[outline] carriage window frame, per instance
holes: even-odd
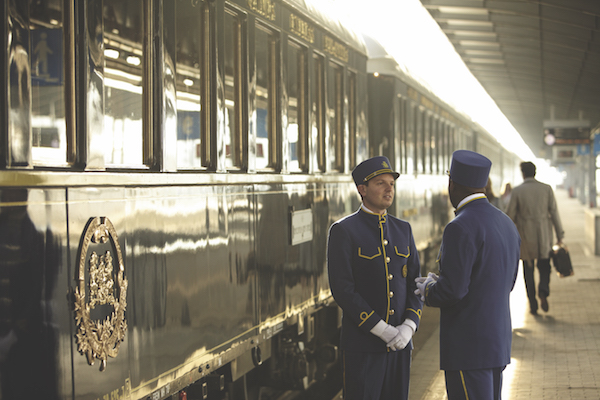
[[[15,20],[28,21],[29,26],[25,29],[19,24],[8,26],[7,34],[12,38],[8,41],[5,89],[5,94],[8,105],[5,110],[7,114],[5,139],[0,147],[5,152],[0,166],[9,169],[24,169],[53,167],[64,168],[72,167],[76,161],[75,96],[74,78],[75,74],[75,38],[74,5],[70,2],[57,2],[54,6],[37,10],[27,6],[15,8],[12,13]],[[54,95],[46,105],[41,102],[36,103],[36,92],[55,87]],[[22,64],[22,58],[12,56],[18,46],[28,50],[27,62]],[[37,98],[47,101],[51,96],[40,94]],[[50,111],[46,114],[36,114],[36,110],[42,110],[46,108]],[[44,145],[35,146],[36,135],[39,144]],[[57,65],[61,66],[59,70],[53,69]],[[35,72],[41,70],[41,75]]]
[[[116,32],[107,25],[103,9],[102,13],[102,22],[104,50],[102,65],[104,74],[103,79],[103,121],[102,138],[91,139],[92,141],[100,139],[104,142],[106,133],[115,131],[106,126],[107,118],[113,115],[107,112],[108,105],[107,88],[110,77],[108,65],[113,62],[107,55],[113,46],[112,44],[121,41],[124,50],[118,59],[127,58],[126,63],[120,62],[130,68],[135,65],[139,65],[139,101],[138,101],[140,116],[138,120],[140,124],[139,136],[141,140],[139,150],[139,160],[135,162],[108,162],[106,153],[102,153],[104,169],[111,170],[129,169],[134,170],[146,170],[163,158],[154,153],[159,150],[153,138],[154,124],[154,103],[151,99],[153,90],[156,90],[153,76],[155,72],[152,61],[154,57],[152,46],[148,46],[147,38],[153,36],[157,28],[151,21],[150,8],[141,0],[138,5],[143,27],[139,39],[139,43],[131,40],[123,34],[124,29],[120,29]],[[135,74],[115,69],[115,76],[117,77],[122,74],[131,81],[124,83],[125,87],[134,87],[129,90],[123,88],[124,92],[136,93],[135,88],[137,78]],[[139,57],[139,64],[130,63],[129,57]],[[134,27],[129,27],[130,31],[135,31]],[[123,154],[132,152],[123,150]],[[109,148],[114,152],[114,145]],[[128,129],[123,125],[124,130]],[[124,134],[123,139],[128,135]]]
[[[416,106],[415,109],[415,150],[415,173],[420,174],[424,173],[425,168],[424,165],[425,160],[424,151],[424,112],[421,106]]]
[[[348,109],[348,140],[349,166],[356,166],[357,152],[356,138],[357,136],[358,105],[357,94],[358,89],[357,84],[358,76],[357,71],[348,68],[347,75],[347,87]]]
[[[74,36],[73,5],[68,2],[60,5],[60,13],[50,13],[56,9],[49,10],[43,15],[34,15],[33,9],[29,9],[31,55],[31,68],[30,72],[31,102],[29,111],[31,115],[31,141],[26,151],[31,155],[27,164],[36,167],[67,167],[75,161],[73,149],[74,138],[73,115],[74,89],[72,82],[74,78]],[[36,103],[36,99],[51,100],[54,104],[48,104],[51,115],[35,114],[36,109],[41,110],[43,105],[41,101]],[[61,59],[59,76],[52,76],[48,70],[53,66],[48,58]],[[41,94],[35,95],[43,90],[55,92],[55,97]],[[39,75],[35,74],[36,68],[40,68],[39,64],[44,64],[40,67],[45,70],[46,74]],[[46,46],[54,36],[54,44],[59,45],[59,49]],[[62,107],[63,115],[56,117],[56,105]],[[60,40],[56,42],[56,35],[48,36],[50,32],[60,35]],[[42,30],[38,39],[34,34],[38,29]],[[10,163],[11,166],[25,166],[18,163]],[[40,52],[37,59],[35,58],[38,48]],[[42,125],[47,126],[36,126],[36,121]],[[45,22],[42,18],[49,18]],[[50,90],[55,87],[59,90]],[[45,61],[40,62],[43,57]]]
[[[291,76],[289,67],[291,63],[289,55],[291,51],[295,51],[296,55],[296,62],[295,75],[297,91],[296,96],[296,105],[297,135],[296,154],[298,161],[298,168],[288,170],[293,173],[306,173],[309,169],[309,155],[308,110],[308,66],[308,58],[309,56],[307,47],[288,37],[287,47],[288,45],[287,72],[288,97],[290,80],[294,78]],[[291,145],[286,137],[286,142],[290,149],[288,153],[288,169],[292,159],[291,154]]]
[[[437,174],[440,169],[439,160],[438,155],[439,157],[439,138],[440,120],[436,115],[432,115],[432,133],[431,142],[432,146],[431,157],[431,170],[432,174]]]
[[[320,172],[326,172],[327,168],[326,143],[326,123],[325,108],[326,100],[325,95],[326,91],[325,84],[325,57],[318,53],[313,53],[312,62],[313,60],[313,68],[311,72],[314,74],[310,90],[312,95],[311,106],[311,115],[313,116],[311,124],[311,137],[316,155],[316,162],[315,169]]]
[[[406,173],[409,174],[416,174],[417,168],[417,156],[416,141],[417,119],[417,106],[411,101],[407,101],[407,128],[406,147],[407,145],[406,154],[407,158],[406,167],[407,168]]]
[[[398,112],[397,116],[398,120],[398,125],[399,155],[400,159],[399,172],[403,174],[407,173],[407,137],[408,121],[407,117],[408,109],[408,102],[406,98],[398,93]]]
[[[280,32],[276,29],[257,19],[254,27],[255,31],[255,52],[254,56],[255,68],[255,73],[258,74],[258,61],[256,55],[256,46],[258,42],[256,33],[259,31],[266,33],[268,38],[267,49],[268,53],[267,58],[266,65],[268,69],[267,74],[267,111],[266,128],[268,141],[267,145],[268,151],[267,162],[266,166],[261,167],[257,165],[257,170],[265,172],[281,172],[282,141],[279,107],[280,73],[281,60],[280,51]],[[254,110],[256,110],[258,94],[255,94],[255,99]],[[258,78],[254,80],[258,85]]]
[[[326,91],[327,95],[327,113],[326,122],[330,129],[328,141],[330,150],[333,149],[332,155],[334,159],[329,159],[327,164],[332,172],[344,172],[345,149],[344,130],[345,121],[344,114],[344,66],[330,59],[327,68],[327,87]],[[332,100],[330,94],[333,94],[334,98]]]
[[[431,111],[425,109],[423,112],[423,157],[424,155],[423,164],[423,169],[424,173],[430,174],[432,171],[431,157],[432,153],[431,143],[432,135],[432,124],[433,120]]]
[[[211,144],[210,113],[210,78],[212,70],[210,52],[212,38],[214,37],[210,28],[210,11],[207,3],[200,3],[197,15],[198,28],[193,33],[197,35],[198,42],[197,51],[198,59],[194,60],[197,64],[196,68],[188,66],[183,67],[179,62],[179,51],[177,51],[175,62],[176,66],[175,83],[190,87],[194,86],[198,89],[180,98],[181,91],[177,90],[177,102],[178,134],[183,133],[184,126],[178,126],[182,123],[179,104],[180,101],[185,102],[191,109],[190,103],[198,96],[197,108],[193,111],[199,117],[197,126],[192,120],[192,128],[198,128],[199,143],[196,147],[196,156],[200,159],[195,163],[188,165],[180,165],[180,156],[177,157],[177,171],[198,171],[207,170],[210,164],[212,155],[210,149]],[[174,18],[178,24],[179,11]]]
[[[233,114],[233,121],[234,125],[233,129],[230,133],[233,139],[233,144],[230,148],[230,152],[231,158],[227,156],[226,147],[224,150],[224,156],[225,160],[231,159],[231,165],[226,165],[227,171],[240,171],[248,168],[248,135],[243,133],[247,131],[247,121],[246,114],[247,96],[244,95],[244,71],[246,48],[246,43],[243,39],[247,34],[246,13],[234,7],[229,3],[225,3],[223,21],[223,29],[228,29],[229,25],[225,21],[227,17],[231,18],[232,22],[231,26],[232,30],[233,49],[230,55],[225,49],[223,57],[233,56],[233,101],[234,105]],[[224,93],[226,89],[226,72],[223,68],[224,86]],[[224,112],[228,113],[226,103],[228,99],[224,96]],[[223,61],[225,69],[225,58]]]
[[[446,121],[443,118],[438,118],[438,149],[437,154],[438,174],[442,174],[446,169],[445,156],[446,152],[445,147]]]
[[[443,162],[444,168],[448,168],[450,164],[451,152],[450,139],[452,126],[449,120],[445,122],[444,137],[444,160]]]

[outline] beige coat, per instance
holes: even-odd
[[[542,259],[547,259],[553,243],[552,226],[559,241],[563,240],[564,234],[553,190],[549,185],[542,183],[533,178],[526,178],[523,183],[513,189],[511,197],[506,213],[515,223],[521,237],[521,259],[525,260]]]

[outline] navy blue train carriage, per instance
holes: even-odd
[[[336,369],[340,313],[328,289],[325,252],[328,225],[359,207],[359,199],[349,173],[357,163],[375,154],[387,155],[401,173],[393,212],[413,224],[421,252],[434,251],[449,213],[444,173],[454,148],[484,149],[507,170],[495,169],[499,183],[514,164],[513,156],[494,145],[488,135],[389,64],[387,70],[377,63],[382,49],[301,0],[139,0],[4,1],[2,71],[0,165],[0,398],[89,399],[258,399],[261,387],[304,391]]]

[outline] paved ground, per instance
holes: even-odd
[[[521,271],[511,297],[511,306],[513,326],[512,362],[504,371],[503,400],[540,400],[552,399],[561,400],[600,399],[600,256],[595,256],[585,238],[585,208],[578,200],[569,198],[565,191],[558,189],[556,195],[565,232],[565,241],[570,251],[575,275],[562,279],[553,272],[551,278],[549,302],[550,308],[546,314],[539,308],[539,316],[530,315]],[[439,330],[429,338],[424,348],[414,355],[411,376],[410,400],[447,400],[443,375],[439,368]]]

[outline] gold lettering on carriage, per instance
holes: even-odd
[[[74,314],[77,325],[76,338],[79,352],[87,357],[88,365],[94,365],[95,359],[100,359],[100,371],[105,371],[108,357],[114,358],[118,355],[120,344],[124,341],[127,324],[125,317],[126,301],[128,282],[126,278],[123,258],[116,231],[110,220],[105,217],[94,217],[89,220],[81,239],[78,254],[78,265],[75,278],[76,284],[74,294]]]
[[[347,47],[343,44],[328,36],[325,36],[325,52],[343,61],[347,62],[349,58],[349,52]]]
[[[310,43],[314,43],[314,28],[305,21],[294,14],[290,14],[289,25],[290,23],[290,28],[291,32],[300,37],[304,39]]]
[[[250,8],[257,13],[273,21],[276,19],[275,5],[273,1],[269,0],[247,0],[247,3]]]

